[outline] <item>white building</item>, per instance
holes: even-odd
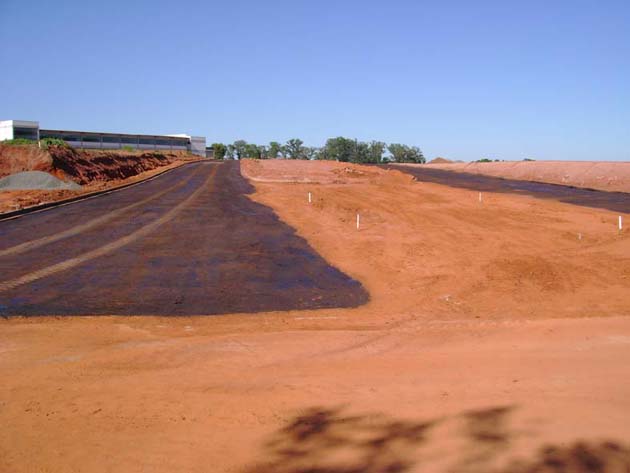
[[[16,139],[27,139],[35,141],[46,138],[57,138],[63,140],[73,147],[81,149],[102,149],[106,150],[119,149],[126,147],[142,150],[157,150],[186,151],[201,156],[206,157],[206,138],[202,137],[183,134],[173,135],[146,135],[118,133],[110,133],[40,129],[38,121],[6,120],[0,122],[0,141]]]
[[[7,120],[3,121],[0,121],[0,141],[16,139],[27,139],[35,141],[39,140],[39,123],[35,121],[11,120]]]

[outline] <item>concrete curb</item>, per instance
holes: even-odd
[[[4,213],[0,213],[0,221],[3,221],[18,218],[25,215],[58,207],[97,197],[103,195],[115,192],[138,185],[148,182],[167,173],[183,167],[201,162],[207,162],[203,160],[186,162],[178,166],[159,172],[159,173],[142,180],[112,188],[93,192],[57,201],[49,202]]]

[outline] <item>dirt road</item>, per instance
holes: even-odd
[[[243,162],[256,190],[245,197],[271,209],[324,259],[365,286],[371,299],[358,307],[276,311],[209,317],[41,317],[0,319],[0,471],[21,472],[193,471],[198,472],[287,473],[432,472],[454,473],[615,472],[630,469],[630,233],[616,231],[616,212],[509,193],[487,193],[480,205],[476,191],[416,181],[399,172],[334,163]],[[354,226],[357,211],[362,215],[360,231]],[[293,182],[317,176],[317,182]]]
[[[630,192],[630,161],[502,161],[500,162],[474,162],[466,163],[432,162],[429,167],[433,169],[439,169],[463,173],[484,175],[507,179],[531,181],[594,189],[610,192]]]
[[[391,165],[390,167],[412,175],[421,182],[431,182],[461,188],[483,192],[504,193],[519,195],[527,195],[541,199],[548,199],[571,204],[608,210],[630,214],[630,193],[586,189],[555,184],[503,178],[479,174],[475,174],[448,169],[439,169],[434,166]]]

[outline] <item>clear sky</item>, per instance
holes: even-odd
[[[326,138],[340,135],[363,140],[375,139],[419,146],[428,158],[443,156],[454,159],[567,159],[630,160],[630,0],[476,1],[303,1],[297,0],[275,1],[76,1],[0,0],[0,118],[38,120],[43,128],[150,133],[184,133],[206,135],[209,142],[242,139],[261,144],[300,137],[309,145],[321,145]]]

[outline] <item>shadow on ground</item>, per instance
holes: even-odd
[[[630,213],[630,193],[600,191],[546,183],[505,179],[496,177],[437,169],[433,169],[423,166],[405,166],[387,165],[386,168],[394,169],[414,176],[418,181],[429,182],[477,191],[505,193],[523,195],[527,195],[538,198],[554,200],[565,203],[582,206],[609,210],[617,212]]]
[[[509,458],[509,445],[522,433],[508,429],[508,419],[515,407],[507,406],[462,413],[461,415],[421,422],[394,419],[383,415],[347,415],[343,408],[312,408],[290,421],[286,427],[275,433],[265,445],[262,456],[270,460],[245,470],[246,473],[398,473],[429,470],[457,473],[627,473],[630,469],[630,448],[611,441],[580,441],[570,445],[544,445],[529,458]],[[448,444],[431,441],[434,432],[447,424],[458,426],[454,441]]]

